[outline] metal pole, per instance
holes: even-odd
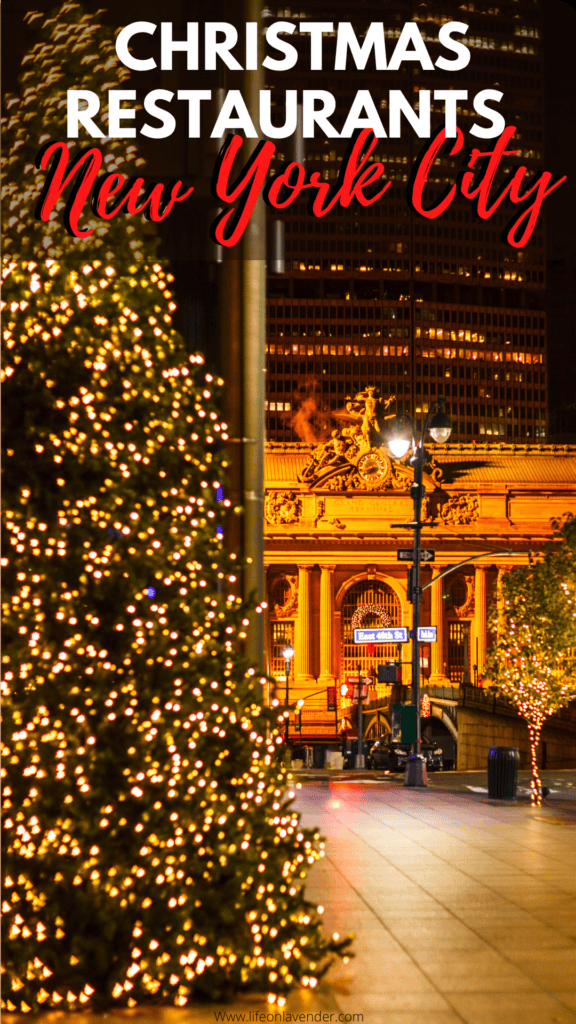
[[[357,769],[361,769],[365,767],[364,763],[363,748],[363,727],[362,684],[361,666],[359,662],[358,667],[358,678],[359,682],[358,697],[358,713],[357,722],[358,744],[358,749],[355,766]]]
[[[447,575],[464,565],[482,558],[505,554],[528,554],[530,559],[531,552],[519,551],[514,552],[513,549],[505,549],[507,550],[492,551],[476,554],[449,567],[429,581],[421,588],[422,592],[429,587],[443,579]]]
[[[285,699],[286,712],[287,714],[285,728],[285,743],[287,747],[289,743],[289,686],[290,664],[290,660],[286,659],[285,662],[286,684]]]
[[[420,644],[418,635],[421,613],[421,567],[420,563],[421,555],[421,523],[423,463],[423,449],[421,443],[416,450],[414,469],[414,481],[412,487],[412,493],[414,509],[413,585],[413,627],[412,668],[412,702],[416,707],[416,739],[413,754],[420,754]]]
[[[244,596],[255,595],[258,605],[265,597],[263,558],[264,454],[264,435],[265,305],[266,295],[265,208],[260,198],[255,206],[243,239],[242,257],[243,403],[243,443],[242,447],[244,552],[247,563],[244,569]],[[245,71],[243,78],[243,94],[252,119],[257,125],[260,93],[265,84],[260,59],[257,70]],[[251,624],[246,645],[246,654],[262,668],[264,664],[264,624],[262,615],[250,613]],[[261,23],[261,0],[244,0],[244,21]],[[249,154],[258,144],[258,139],[247,139],[244,148]],[[262,38],[259,32],[259,47],[262,48]]]
[[[416,729],[416,737],[413,749],[413,760],[408,762],[405,778],[405,786],[427,786],[427,778],[424,765],[420,758],[420,735],[421,731],[420,714],[420,644],[418,634],[421,610],[421,536],[422,522],[421,518],[423,489],[424,441],[424,431],[419,442],[415,449],[412,461],[414,468],[414,479],[411,489],[414,511],[413,574],[413,609],[412,684],[412,703],[415,707]]]

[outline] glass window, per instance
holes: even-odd
[[[456,685],[460,685],[464,677],[464,670],[467,665],[469,673],[470,671],[470,623],[461,621],[449,622],[448,645],[448,671],[451,682]]]
[[[277,689],[277,695],[281,700],[284,696],[285,672],[285,661],[282,652],[286,646],[294,646],[294,620],[282,619],[280,620],[271,622],[271,637],[270,670],[271,675],[283,685]],[[292,658],[291,673],[293,672],[293,660]]]

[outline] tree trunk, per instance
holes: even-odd
[[[541,729],[540,727],[528,726],[529,736],[532,777],[530,782],[531,798],[531,802],[532,806],[540,806],[542,802],[541,791],[541,781],[538,772],[537,753]]]

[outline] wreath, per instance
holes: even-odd
[[[385,628],[391,626],[391,618],[388,612],[384,609],[382,605],[376,604],[364,604],[358,606],[354,612],[352,617],[351,624],[353,629],[360,627],[365,616],[372,614],[380,617],[381,622],[381,626]]]

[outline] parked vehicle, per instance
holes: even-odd
[[[380,769],[386,769],[392,771],[399,771],[405,768],[407,759],[411,751],[410,744],[391,743],[387,738],[382,738],[374,743],[370,752],[369,759],[371,768]]]
[[[421,742],[421,748],[422,752],[426,757],[428,771],[441,771],[444,767],[442,748],[429,741],[425,740]]]
[[[393,772],[405,770],[408,758],[412,752],[412,745],[396,742],[392,742],[383,738],[373,743],[368,760],[368,767],[376,769],[386,769]],[[432,771],[443,769],[443,762],[442,749],[426,741],[421,741],[421,751],[426,758],[427,770]]]

